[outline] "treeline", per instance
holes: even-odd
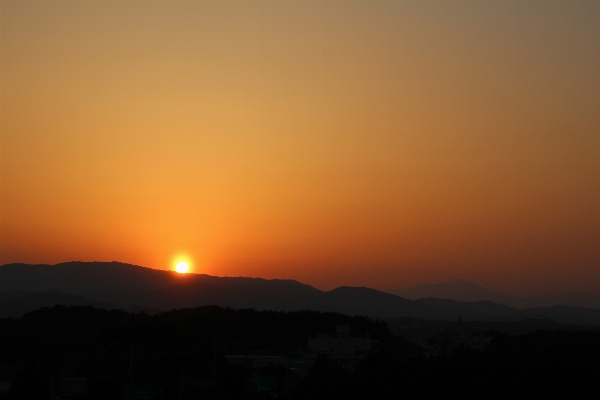
[[[336,313],[325,313],[310,311],[286,312],[239,310],[210,306],[170,311],[155,315],[129,313],[118,310],[107,311],[88,307],[72,307],[56,306],[31,312],[18,319],[0,319],[0,376],[2,365],[9,366],[12,387],[5,397],[19,399],[49,398],[52,378],[56,380],[67,373],[77,377],[87,377],[87,398],[94,399],[114,398],[120,393],[130,395],[128,387],[153,389],[166,399],[203,397],[232,398],[249,395],[248,371],[230,365],[224,355],[265,355],[298,358],[305,354],[308,334],[312,332],[335,332],[336,324],[349,324],[354,332],[367,333],[377,340],[386,341],[394,338],[384,321],[378,321],[363,317],[352,317]]]
[[[586,399],[596,397],[599,389],[598,377],[600,373],[600,334],[596,332],[539,331],[517,336],[511,336],[494,332],[486,333],[495,336],[490,345],[484,351],[461,347],[452,348],[450,335],[440,335],[432,340],[446,343],[445,349],[439,357],[417,357],[401,360],[385,350],[368,359],[353,376],[352,382],[357,398],[371,398],[447,399],[568,398]]]
[[[4,374],[11,374],[12,387],[1,399],[50,398],[51,380],[66,373],[87,378],[87,399],[109,399],[135,397],[131,388],[147,388],[156,399],[248,399],[269,398],[312,399],[487,399],[560,397],[569,398],[592,398],[598,394],[600,371],[600,334],[595,332],[540,331],[518,336],[486,332],[494,338],[484,351],[452,346],[451,334],[433,337],[430,343],[444,349],[435,357],[427,357],[423,349],[391,334],[385,322],[333,313],[303,312],[274,312],[206,307],[178,310],[155,315],[100,310],[89,307],[57,307],[32,312],[19,319],[0,319],[0,366],[4,366]],[[358,363],[353,371],[326,357],[319,358],[305,375],[297,376],[283,364],[260,372],[265,376],[278,378],[277,389],[261,392],[252,386],[252,377],[257,371],[245,366],[230,364],[225,355],[266,355],[298,358],[305,354],[308,334],[312,332],[335,332],[335,324],[350,324],[353,332],[369,334],[379,341],[379,351]]]

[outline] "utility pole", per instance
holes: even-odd
[[[132,381],[133,383],[133,376],[132,372],[133,366],[133,326],[132,328],[130,338],[130,365],[129,369],[130,375],[130,399],[133,399],[133,386]]]
[[[213,364],[214,378],[214,382],[216,386],[217,374],[217,368],[216,363],[217,353],[216,355],[217,347],[217,335],[215,331],[214,347]]]
[[[179,400],[182,400],[182,396],[183,380],[183,371],[184,373],[183,368],[181,371],[180,386]]]
[[[290,329],[288,324],[287,341],[287,358],[286,362],[287,366],[287,384],[285,390],[286,390],[285,394],[287,398],[289,398],[291,393],[291,379],[290,358],[291,357],[290,350]]]

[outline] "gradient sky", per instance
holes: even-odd
[[[523,295],[577,291],[600,294],[600,1],[107,1],[0,1],[1,27],[0,262],[53,263],[74,260],[114,260],[169,270],[177,257],[188,257],[194,272],[218,275],[296,279],[326,290],[342,285],[394,288],[461,278],[504,292]]]

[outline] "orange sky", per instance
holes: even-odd
[[[590,1],[36,1],[0,1],[1,23],[0,262],[52,263],[73,260],[115,260],[169,270],[178,254],[189,258],[195,273],[296,279],[326,290],[342,285],[394,288],[459,278],[512,294],[600,292],[600,1]]]

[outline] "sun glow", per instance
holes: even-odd
[[[175,268],[176,272],[181,273],[186,273],[189,271],[189,267],[188,263],[182,261],[177,263]]]

